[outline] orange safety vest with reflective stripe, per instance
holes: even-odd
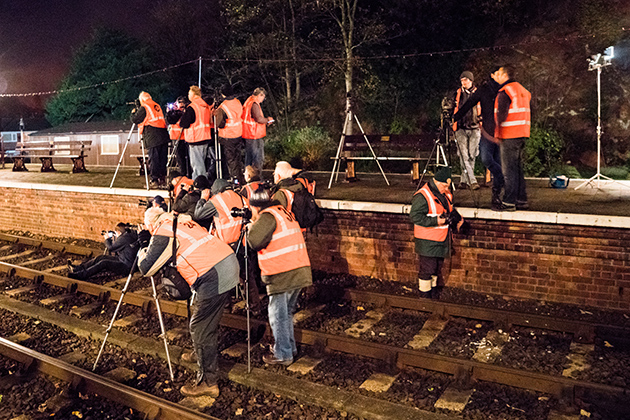
[[[414,238],[439,242],[444,242],[447,238],[449,228],[448,224],[430,227],[426,227],[418,225],[414,225]],[[428,203],[429,210],[426,216],[434,217],[438,217],[443,214],[446,210],[430,189],[428,182],[413,195],[422,194]],[[452,200],[452,194],[450,191],[445,194],[448,204],[448,212],[453,211]]]
[[[243,108],[240,101],[235,98],[233,99],[225,101],[218,107],[224,111],[226,115],[226,119],[224,128],[219,128],[219,136],[228,139],[241,137],[243,130],[242,121],[241,117],[243,113]]]
[[[299,225],[292,215],[281,206],[277,205],[266,208],[260,213],[268,213],[273,215],[276,220],[276,228],[273,233],[272,239],[265,249],[258,251],[258,260],[262,275],[268,276],[285,272],[304,267],[310,267],[310,262],[307,251],[305,242]]]
[[[248,98],[243,106],[243,110],[242,121],[243,122],[242,137],[245,139],[258,139],[262,138],[266,136],[266,124],[261,124],[255,121],[252,116],[251,111],[252,107],[255,102],[256,97],[252,95]],[[261,112],[262,114],[262,107]]]
[[[460,106],[460,101],[462,89],[461,86],[457,91],[455,103],[455,107],[453,113],[453,114],[457,113],[458,110]],[[476,110],[476,114],[477,116],[481,115],[481,107],[479,103],[472,109]],[[452,126],[453,131],[457,131],[458,127],[457,122],[454,122]],[[470,89],[471,94],[475,92],[477,88],[474,86]]]
[[[240,234],[242,218],[234,218],[231,214],[231,209],[235,207],[240,209],[245,205],[242,197],[232,190],[227,190],[217,194],[213,195],[210,199],[216,210],[219,215],[214,217],[214,224],[217,237],[228,244],[238,241]]]
[[[185,135],[185,130],[179,125],[179,121],[178,123],[170,124],[169,129],[169,136],[171,140],[175,141],[179,139],[180,140],[185,140],[186,136]]]
[[[508,95],[511,101],[506,120],[500,123],[498,121],[498,111],[499,95],[495,100],[495,108],[494,106],[496,128],[495,129],[495,137],[502,139],[510,139],[528,137],[530,136],[531,120],[531,115],[530,104],[531,96],[530,92],[517,82],[511,82],[501,88],[498,93],[504,91]]]
[[[258,189],[262,182],[258,181],[254,181],[247,184],[243,187],[247,192],[247,197],[243,197],[245,198],[247,204],[249,204],[249,200],[252,196],[253,193]]]
[[[151,100],[145,100],[143,106],[146,111],[146,116],[142,123],[138,124],[139,129],[139,133],[142,134],[145,126],[152,126],[158,128],[166,128],[166,122],[161,108],[155,101]]]
[[[212,106],[208,105],[203,99],[196,97],[192,101],[190,105],[194,110],[196,119],[192,125],[185,130],[186,134],[185,138],[187,143],[195,143],[212,139],[211,128],[213,127],[212,122],[212,114],[214,110]]]
[[[191,287],[198,278],[209,271],[218,263],[233,253],[231,247],[208,233],[203,227],[192,221],[186,222],[178,222],[176,235],[178,245],[176,253],[177,265],[178,271],[187,282]],[[169,218],[160,223],[154,235],[173,237],[173,222]]]
[[[183,186],[185,185],[192,186],[194,181],[184,176],[182,176],[179,181],[178,181],[174,187],[174,197],[177,197],[181,191]]]

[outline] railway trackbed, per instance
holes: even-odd
[[[462,388],[477,381],[489,382],[553,395],[567,404],[590,402],[594,403],[604,395],[612,401],[623,401],[630,391],[627,371],[593,381],[593,364],[616,338],[628,337],[628,328],[623,326],[495,309],[485,307],[419,299],[356,289],[343,289],[317,284],[301,304],[302,311],[296,314],[296,340],[312,349],[341,352],[378,360],[389,370],[416,368],[447,374]],[[0,240],[10,245],[43,249],[56,254],[51,257],[20,252],[27,263],[12,263],[0,256],[0,273],[7,275],[4,284],[16,285],[6,290],[16,298],[35,294],[38,301],[61,302],[79,295],[81,307],[91,306],[100,310],[121,298],[121,280],[107,281],[103,285],[70,279],[64,276],[63,265],[53,265],[70,254],[87,257],[99,250],[0,234]],[[152,312],[152,295],[143,292],[144,280],[136,279],[137,289],[125,295],[124,303],[129,307],[138,307],[146,316]],[[162,312],[171,316],[172,325],[186,323],[175,319],[188,316],[185,303],[160,299]],[[235,313],[225,313],[221,324],[231,329],[246,330],[247,324],[241,310],[234,308]],[[265,318],[251,319],[252,335],[258,339],[271,334]],[[532,355],[520,353],[513,348],[520,341],[527,341],[525,347],[534,348]],[[533,366],[523,363],[527,359],[545,358],[545,352],[551,354],[550,359]],[[506,355],[511,354],[524,360],[509,361]],[[551,353],[550,341],[560,349]],[[536,348],[535,339],[543,343],[542,348]],[[244,361],[242,355],[234,358],[240,362]],[[102,337],[102,333],[95,332],[95,337]],[[626,358],[617,361],[622,365]],[[74,315],[83,313],[75,310]]]

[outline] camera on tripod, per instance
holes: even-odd
[[[233,207],[231,210],[231,216],[234,217],[239,217],[243,219],[244,221],[248,221],[251,220],[252,216],[252,212],[250,208],[246,207],[241,208]]]
[[[448,97],[443,97],[442,101],[441,102],[441,117],[443,121],[448,121],[450,122],[452,120],[454,108],[454,104],[452,99]]]

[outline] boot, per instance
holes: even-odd
[[[496,211],[500,210],[502,206],[502,201],[500,197],[501,189],[493,186],[492,191],[491,208]]]
[[[418,279],[418,280],[420,295],[422,298],[426,298],[430,299],[432,296],[431,292],[432,284],[432,280],[430,279],[427,280],[423,279]]]

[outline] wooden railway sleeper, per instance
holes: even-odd
[[[454,376],[454,387],[459,390],[468,390],[472,388],[475,381],[473,379],[473,367],[469,366],[460,365],[456,369]]]

